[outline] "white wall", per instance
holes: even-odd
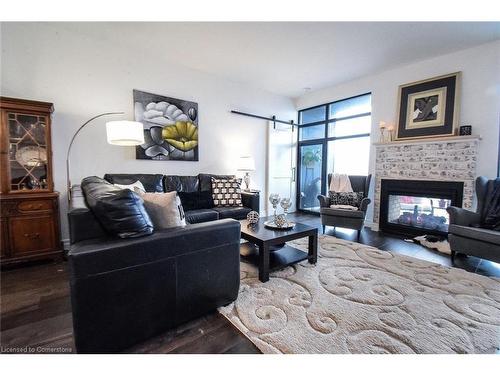
[[[53,102],[55,106],[52,129],[55,188],[61,192],[61,211],[63,238],[67,237],[65,177],[65,154],[71,136],[82,123],[94,115],[109,111],[125,111],[127,119],[133,119],[132,89],[136,89],[197,102],[199,106],[199,162],[135,160],[135,148],[111,146],[106,143],[104,120],[88,125],[76,141],[72,153],[72,180],[75,184],[88,174],[101,176],[105,173],[153,173],[194,175],[200,172],[217,173],[235,173],[238,157],[242,155],[253,155],[256,161],[257,170],[252,173],[252,188],[264,189],[266,184],[266,141],[268,125],[266,121],[230,114],[229,110],[234,109],[286,119],[294,119],[296,115],[293,103],[290,99],[193,70],[163,62],[154,51],[143,51],[139,45],[134,49],[71,33],[59,24],[1,23],[1,95]],[[176,48],[190,48],[179,41],[180,47],[161,46],[161,36],[152,36],[158,39],[158,48],[164,50],[170,48],[174,55]],[[263,209],[265,197],[264,193],[260,203]],[[231,50],[226,57],[231,59]]]
[[[343,84],[312,92],[306,94],[296,100],[297,109],[302,109],[368,92],[372,92],[372,142],[378,141],[379,133],[378,124],[380,120],[389,123],[395,123],[396,119],[397,97],[399,85],[458,71],[462,71],[461,105],[459,119],[459,125],[469,124],[473,126],[473,134],[479,134],[482,138],[479,147],[479,154],[477,168],[478,175],[483,175],[492,178],[497,176],[497,163],[499,132],[500,95],[500,41],[414,63],[377,74],[364,77]],[[372,146],[370,156],[370,172],[374,176],[375,150]],[[367,222],[372,221],[373,210],[367,214]],[[373,199],[373,188],[371,194]]]

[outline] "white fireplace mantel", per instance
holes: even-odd
[[[464,183],[463,200],[462,204],[464,208],[472,209],[472,204],[474,192],[474,183],[476,176],[477,155],[480,136],[455,136],[451,137],[432,138],[403,141],[395,141],[387,143],[374,143],[376,151],[375,173],[374,210],[374,229],[377,230],[380,214],[380,203],[381,179],[453,181],[459,181]]]
[[[381,147],[397,145],[422,144],[431,143],[429,144],[442,143],[449,143],[469,141],[480,141],[481,137],[478,135],[472,135],[468,136],[460,136],[440,137],[426,138],[403,140],[394,141],[390,142],[376,142],[372,144],[377,147]]]

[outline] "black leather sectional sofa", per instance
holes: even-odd
[[[153,234],[144,237],[123,239],[108,235],[88,207],[80,187],[74,186],[72,192],[72,200],[68,215],[70,227],[70,249],[68,255],[75,345],[78,353],[109,353],[118,352],[177,325],[207,313],[236,299],[240,283],[239,266],[240,223],[234,219],[244,218],[251,209],[258,210],[259,202],[255,195],[242,196],[245,207],[230,209],[193,210],[185,212],[189,224],[183,227],[155,230]],[[211,175],[187,176],[139,175],[106,175],[104,179],[113,183],[128,184],[140,180],[148,192],[207,190],[211,188]]]
[[[124,184],[129,184],[138,180],[142,182],[147,191],[160,192],[178,191],[182,193],[200,191],[204,192],[211,191],[211,178],[227,178],[235,176],[227,175],[201,174],[194,176],[188,176],[166,175],[157,174],[153,175],[139,174],[106,174],[103,178],[111,183]],[[232,218],[238,220],[244,219],[251,210],[259,212],[259,202],[258,197],[254,194],[245,194],[243,191],[242,196],[243,207],[216,207],[208,209],[203,209],[185,210],[186,220],[190,223],[196,223],[228,218]]]
[[[104,179],[111,183],[124,185],[133,183],[140,180],[147,192],[164,192],[175,191],[182,192],[211,191],[211,178],[223,178],[234,177],[229,175],[200,174],[196,176],[184,176],[153,174],[105,174]],[[79,184],[72,187],[72,194],[73,200],[68,214],[70,235],[70,242],[75,243],[87,239],[104,237],[108,236],[106,232],[99,223],[88,207],[84,199]],[[192,224],[228,218],[239,220],[246,218],[247,214],[253,210],[259,212],[259,199],[258,195],[252,194],[247,194],[243,192],[242,197],[243,207],[224,207],[204,209],[185,210],[186,221]]]

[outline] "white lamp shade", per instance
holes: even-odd
[[[241,171],[254,171],[255,169],[255,162],[253,157],[249,156],[244,156],[239,158],[238,170]]]
[[[123,146],[134,146],[139,145],[144,143],[144,134],[143,127],[142,123],[133,121],[112,121],[106,123],[107,141],[109,144]]]

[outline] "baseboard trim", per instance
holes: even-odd
[[[368,227],[373,231],[377,231],[377,232],[379,231],[379,227],[378,223],[373,222],[369,221],[366,221],[364,225],[366,226],[364,227]]]

